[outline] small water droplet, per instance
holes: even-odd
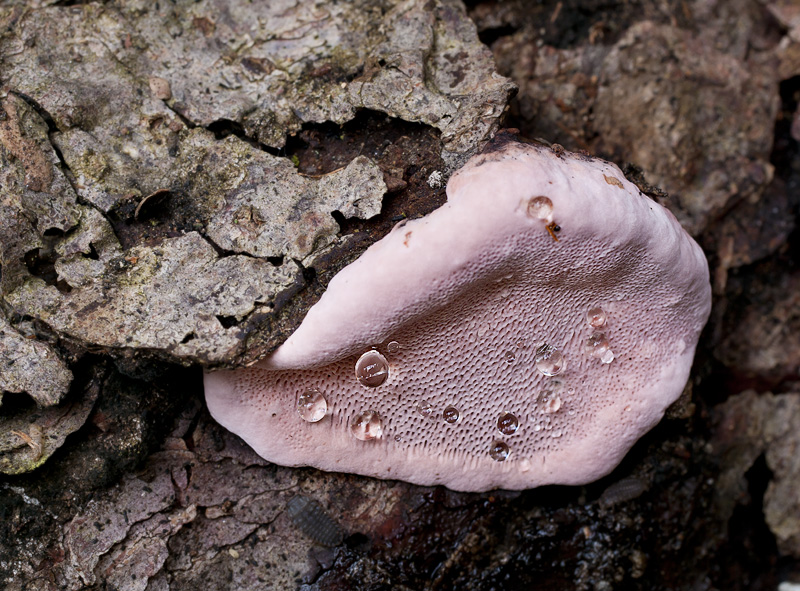
[[[316,389],[308,389],[299,396],[297,406],[297,411],[301,418],[308,422],[317,422],[324,418],[327,411],[327,401],[321,392]]]
[[[442,414],[444,420],[448,423],[453,424],[458,422],[460,418],[460,414],[457,408],[453,406],[447,406],[444,410]]]
[[[505,443],[501,441],[493,441],[491,445],[489,450],[489,454],[492,459],[496,461],[505,461],[508,457],[510,453],[509,446]]]
[[[630,412],[631,411],[631,407],[632,406],[628,405],[624,407],[624,411],[626,412]]]
[[[355,374],[359,382],[363,385],[369,387],[377,387],[384,383],[388,377],[388,371],[389,367],[386,358],[376,350],[371,350],[364,353],[358,360],[355,367]]]
[[[417,403],[416,408],[419,414],[427,418],[431,417],[433,413],[433,406],[428,400],[424,400]]]
[[[609,363],[614,360],[614,355],[610,348],[609,342],[604,333],[599,332],[595,332],[585,341],[585,352],[591,357],[596,358],[600,358],[601,362],[605,363]]]
[[[395,341],[391,341],[386,345],[387,352],[391,354],[396,353],[401,349],[399,342]]]
[[[381,416],[375,411],[369,410],[361,413],[352,419],[350,426],[351,432],[354,437],[363,441],[367,441],[381,438],[383,433],[383,428]]]
[[[497,422],[497,427],[498,431],[505,435],[511,435],[517,431],[519,427],[519,420],[513,413],[503,411],[499,416]]]
[[[595,328],[599,328],[605,325],[607,318],[606,312],[598,306],[590,309],[587,313],[587,321],[589,325]]]
[[[563,433],[561,429],[554,431],[551,434],[551,438],[559,438],[561,437]]]
[[[510,350],[504,353],[503,357],[506,362],[510,364],[514,362],[516,359],[516,355],[514,351]]]
[[[537,349],[534,359],[534,363],[537,370],[545,376],[554,376],[559,374],[565,369],[565,359],[561,352],[556,348],[550,345],[544,344]]]
[[[545,196],[539,196],[529,199],[527,207],[527,215],[532,218],[550,221],[551,213],[552,215],[553,205],[552,200]]]
[[[543,400],[543,404],[542,408],[543,412],[550,414],[556,412],[560,409],[562,405],[562,401],[560,397],[557,393],[554,393],[549,396]]]
[[[521,460],[520,463],[519,467],[521,472],[528,472],[531,468],[532,466],[530,460],[526,459]]]
[[[542,427],[540,424],[538,424],[534,426],[534,431],[537,432],[541,431]]]
[[[398,434],[394,436],[394,440],[399,443],[403,442],[403,437],[399,434]]]

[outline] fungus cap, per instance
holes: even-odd
[[[708,270],[703,252],[666,209],[646,197],[607,161],[508,140],[473,158],[448,181],[448,203],[423,218],[400,224],[331,280],[327,290],[289,339],[261,364],[251,368],[206,373],[206,397],[211,414],[269,460],[289,467],[302,465],[468,491],[529,488],[546,484],[582,484],[609,473],[639,437],[655,425],[686,385],[698,337],[711,309]]]

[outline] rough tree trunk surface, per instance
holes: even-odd
[[[8,590],[389,589],[726,589],[774,590],[781,581],[800,582],[800,238],[796,231],[800,191],[800,8],[790,0],[614,0],[474,1],[466,8],[459,0],[263,1],[228,0],[83,2],[0,1],[0,473],[0,585]],[[611,475],[589,486],[472,494],[269,464],[212,421],[204,407],[200,368],[246,365],[272,350],[294,329],[333,275],[400,220],[428,213],[443,202],[446,177],[503,126],[520,128],[522,134],[612,159],[670,208],[710,256],[715,302],[686,395]]]

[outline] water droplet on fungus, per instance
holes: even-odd
[[[321,392],[316,389],[308,389],[299,396],[297,406],[297,411],[301,418],[308,422],[317,422],[324,418],[328,408],[327,401]]]
[[[544,344],[537,349],[534,359],[534,363],[537,370],[545,376],[554,376],[559,374],[565,369],[565,360],[561,352],[556,348],[550,345]]]
[[[424,400],[417,403],[416,408],[420,415],[427,418],[431,417],[433,413],[433,408],[431,402]]]
[[[496,461],[505,461],[508,457],[510,453],[509,446],[505,442],[499,441],[493,441],[491,445],[489,450],[489,454],[492,459]]]
[[[552,200],[545,196],[539,196],[529,199],[527,207],[527,215],[533,219],[550,220],[553,208]]]
[[[364,353],[358,360],[355,367],[355,373],[358,380],[362,385],[369,387],[377,387],[384,383],[388,377],[388,373],[389,367],[386,358],[376,350],[371,350]]]
[[[602,308],[598,307],[592,307],[587,313],[587,320],[588,324],[594,328],[600,328],[606,324],[607,317],[606,313]]]
[[[352,419],[350,426],[351,432],[355,438],[364,441],[368,441],[381,438],[383,434],[383,428],[381,416],[375,411],[369,410],[361,413]]]
[[[604,333],[599,332],[595,332],[586,340],[584,348],[586,353],[593,358],[602,358],[603,354],[609,350],[610,344]]]
[[[513,413],[503,411],[499,416],[497,422],[497,428],[499,432],[505,435],[511,435],[517,431],[519,427],[519,420]]]
[[[444,420],[448,423],[453,424],[458,422],[460,418],[460,414],[458,409],[453,406],[447,406],[444,410],[442,414]]]
[[[551,414],[556,412],[560,409],[562,405],[562,401],[560,397],[557,393],[551,393],[550,395],[543,399],[542,409],[544,413]]]

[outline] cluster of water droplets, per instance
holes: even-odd
[[[520,424],[518,417],[512,413],[507,411],[502,411],[497,418],[496,428],[499,433],[504,436],[510,436],[518,431]],[[510,448],[506,442],[496,439],[490,444],[489,451],[489,456],[496,461],[505,461],[509,456],[511,452]]]
[[[605,364],[609,364],[615,359],[615,355],[611,349],[610,344],[604,332],[597,330],[605,327],[607,320],[607,314],[601,307],[593,307],[587,313],[587,321],[590,326],[595,329],[585,342],[584,349],[587,354],[592,358],[596,358]]]
[[[355,363],[354,371],[356,380],[363,386],[367,388],[375,388],[385,383],[389,377],[389,363],[386,357],[374,347],[362,354]],[[315,388],[308,388],[298,396],[297,411],[301,419],[310,423],[320,422],[328,412],[328,402],[323,393]],[[383,436],[383,420],[380,414],[374,410],[365,410],[353,417],[349,423],[350,432],[357,439],[364,441],[379,439]],[[402,348],[397,341],[390,341],[386,346],[386,353],[391,354],[396,353]]]
[[[355,365],[355,377],[362,386],[369,388],[376,388],[384,384],[389,377],[389,363],[386,357],[376,349],[372,348],[361,355]],[[369,441],[383,438],[383,419],[377,411],[371,410],[365,410],[351,419],[350,424],[351,434],[357,439],[363,441]],[[392,354],[397,353],[401,347],[397,341],[391,341],[386,346],[387,353]]]
[[[438,419],[439,415],[436,411],[432,403],[428,400],[421,400],[415,404],[415,408],[420,415],[425,418]],[[461,414],[458,408],[453,405],[448,405],[442,410],[441,415],[442,420],[449,424],[455,424],[459,422],[461,418]]]
[[[564,387],[558,379],[543,386],[543,390],[533,398],[532,402],[544,418],[533,427],[535,432],[552,429],[550,416],[559,411],[563,404],[560,392]],[[498,416],[496,426],[497,431],[500,436],[492,441],[488,450],[489,456],[496,461],[506,461],[511,453],[511,447],[504,439],[513,435],[520,429],[520,418],[511,412],[503,411]],[[538,373],[547,377],[556,377],[566,370],[566,359],[559,347],[540,341],[534,352],[533,364]],[[538,197],[529,201],[528,208],[529,215],[541,219],[546,219],[552,211],[552,204],[546,197]],[[501,357],[504,362],[510,365],[517,361],[519,351],[527,346],[526,341],[520,340],[515,347],[502,352]],[[520,466],[524,463],[530,470],[530,460],[521,457]],[[554,431],[550,436],[555,437],[561,436],[561,431]]]
[[[545,386],[533,401],[541,417],[532,428],[534,432],[549,431],[552,438],[561,437],[562,431],[552,419],[563,408],[564,402],[562,398],[563,385],[560,380],[553,380]],[[600,306],[594,306],[587,311],[586,320],[593,331],[584,343],[584,351],[592,358],[596,358],[607,365],[616,358],[603,329],[607,323],[607,313]],[[363,353],[354,364],[355,379],[366,388],[376,388],[386,383],[390,376],[390,365],[385,355],[374,348]],[[519,417],[512,412],[502,411],[496,418],[496,438],[491,441],[488,450],[489,458],[499,462],[507,460],[511,454],[511,448],[504,439],[516,435],[521,425]],[[380,440],[384,434],[384,422],[379,412],[369,408],[352,417],[349,422],[349,429],[352,436],[361,441]],[[533,365],[540,374],[547,377],[558,376],[566,370],[566,360],[563,354],[556,346],[540,341],[534,352]],[[297,411],[302,420],[312,423],[320,422],[328,413],[329,407],[324,394],[315,388],[309,388],[298,396]],[[430,400],[422,399],[415,404],[416,411],[423,417],[454,425],[462,421],[462,413],[455,405],[447,405],[439,412]],[[552,203],[547,197],[538,197],[529,201],[528,212],[531,217],[547,219],[552,211]],[[522,340],[514,347],[501,352],[501,359],[510,366],[518,361],[519,350],[526,345]],[[397,341],[391,341],[385,345],[385,353],[392,356],[402,348]],[[531,463],[524,457],[521,462]],[[394,439],[403,441],[399,435]]]

